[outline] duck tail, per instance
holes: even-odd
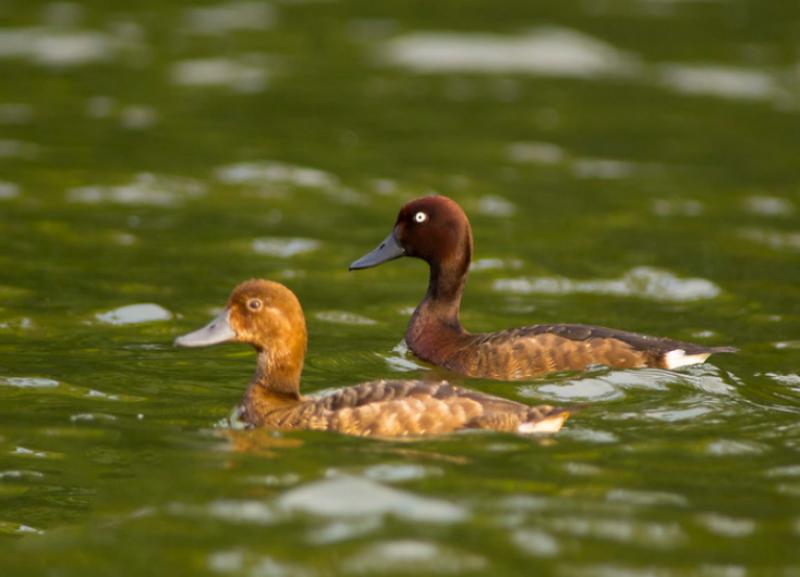
[[[738,348],[730,346],[719,346],[715,347],[694,347],[678,348],[665,352],[661,359],[662,368],[671,369],[702,363],[711,355],[717,353],[733,353],[738,352]]]
[[[556,407],[549,407],[543,414],[542,407],[538,407],[528,413],[528,419],[520,424],[517,429],[517,433],[528,434],[555,433],[559,431],[570,414],[567,409]]]

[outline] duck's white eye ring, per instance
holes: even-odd
[[[262,306],[262,302],[260,299],[256,298],[251,298],[247,303],[248,308],[253,311],[259,311]]]
[[[419,223],[423,223],[427,221],[428,220],[428,216],[425,212],[419,211],[414,216],[414,218],[415,222]]]

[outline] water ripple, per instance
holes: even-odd
[[[629,296],[667,302],[688,302],[698,300],[717,298],[721,291],[713,282],[702,278],[681,278],[668,271],[651,267],[642,266],[633,268],[618,279],[576,280],[560,277],[519,278],[499,279],[494,282],[494,291],[516,294],[599,294],[617,296]]]
[[[467,518],[467,512],[462,508],[446,501],[432,498],[416,496],[412,493],[385,486],[376,482],[363,478],[348,476],[341,476],[313,482],[291,490],[278,498],[278,506],[284,510],[301,512],[326,517],[342,517],[381,516],[389,514],[411,521],[438,523],[452,523],[461,521]]]

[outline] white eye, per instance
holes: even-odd
[[[428,216],[425,212],[419,211],[421,212],[417,212],[414,216],[414,220],[418,223],[423,223],[428,220]]]

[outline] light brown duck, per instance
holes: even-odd
[[[583,324],[544,324],[495,332],[472,334],[463,329],[459,317],[460,306],[473,252],[472,232],[467,216],[456,202],[444,196],[431,196],[410,201],[401,208],[392,232],[376,249],[351,264],[349,270],[366,269],[403,256],[420,258],[429,264],[430,273],[427,293],[412,315],[405,337],[407,345],[421,359],[467,376],[508,380],[527,379],[555,371],[582,370],[592,365],[604,365],[615,368],[658,367],[670,369],[703,362],[713,353],[737,351],[732,347],[712,347]]]
[[[278,283],[265,280],[251,280],[241,284],[233,291],[223,312],[203,328],[175,339],[175,344],[184,347],[198,347],[227,342],[239,342],[252,345],[257,350],[257,370],[237,410],[238,419],[248,425],[279,430],[316,429],[362,436],[397,437],[443,434],[463,429],[486,429],[522,433],[557,432],[569,414],[563,409],[544,405],[531,406],[451,385],[445,381],[389,380],[375,381],[340,389],[325,395],[301,396],[299,388],[307,341],[306,323],[299,301],[289,289]]]

